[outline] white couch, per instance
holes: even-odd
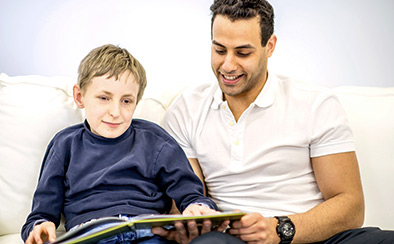
[[[56,132],[67,126],[83,121],[83,113],[74,104],[72,97],[72,87],[76,80],[65,77],[24,76],[10,77],[1,73],[0,78],[0,244],[22,244],[19,232],[30,210],[32,197],[36,185],[42,159],[47,144]],[[366,217],[365,226],[378,226],[385,229],[394,229],[394,213],[392,209],[394,198],[394,88],[352,87],[340,87],[335,89],[348,114],[349,121],[353,129],[361,171],[366,201]],[[147,119],[160,124],[166,109],[177,95],[183,90],[183,86],[170,87],[161,91],[149,90],[149,86],[137,109],[135,117]]]

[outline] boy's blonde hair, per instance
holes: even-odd
[[[141,99],[147,84],[146,74],[145,70],[138,60],[131,55],[127,50],[111,44],[108,44],[94,49],[82,60],[78,69],[78,82],[81,92],[85,93],[86,88],[93,78],[105,75],[108,75],[108,79],[114,76],[118,80],[119,75],[128,70],[135,76],[139,85],[139,91],[137,97],[137,104]]]

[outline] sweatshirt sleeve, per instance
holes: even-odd
[[[203,186],[200,180],[194,172],[185,154],[181,148],[173,138],[169,138],[161,149],[156,160],[156,166],[159,170],[159,175],[162,186],[166,191],[167,195],[171,197],[175,202],[179,210],[183,212],[188,205],[194,203],[199,203],[204,204],[213,209],[217,210],[216,204],[209,198],[204,196],[203,191]]]
[[[33,197],[32,210],[21,230],[21,236],[24,241],[27,239],[35,224],[43,221],[44,220],[53,222],[57,227],[60,223],[60,219],[63,203],[63,195],[64,189],[63,185],[64,177],[64,165],[63,161],[59,159],[54,148],[53,140],[48,147],[44,157],[36,190]]]

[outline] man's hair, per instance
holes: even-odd
[[[127,50],[111,44],[107,44],[92,50],[81,62],[78,71],[78,84],[82,92],[85,92],[86,87],[91,81],[95,77],[106,75],[110,78],[114,76],[117,80],[122,73],[128,70],[135,76],[139,85],[139,91],[137,97],[137,104],[141,99],[147,84],[146,74],[145,70],[138,60],[131,55]]]
[[[261,43],[264,48],[274,31],[274,11],[271,5],[267,1],[263,0],[215,0],[210,9],[212,12],[211,27],[211,31],[212,29],[214,20],[217,15],[222,15],[229,18],[232,21],[240,20],[245,19],[250,19],[259,16],[260,18]]]

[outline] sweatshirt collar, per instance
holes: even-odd
[[[90,126],[86,119],[85,119],[84,123],[84,127],[86,131],[89,138],[94,141],[99,142],[111,144],[115,144],[122,141],[126,138],[131,135],[132,131],[132,123],[130,126],[123,134],[118,137],[114,138],[108,138],[100,136],[95,134],[91,131]]]

